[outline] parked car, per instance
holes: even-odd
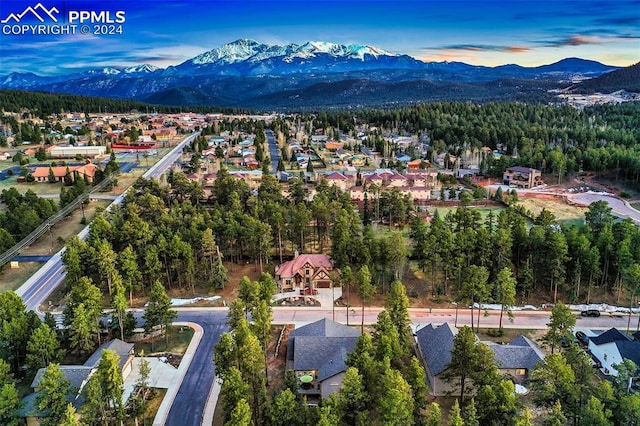
[[[589,339],[583,331],[577,331],[575,334],[579,344],[583,346],[588,346]]]
[[[593,309],[588,309],[590,310],[583,311],[581,312],[581,316],[586,317],[599,317],[600,315],[600,311]]]
[[[302,289],[300,289],[300,295],[316,295],[318,294],[318,290],[307,286]]]

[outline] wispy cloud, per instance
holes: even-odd
[[[488,51],[495,52],[501,52],[518,53],[530,51],[530,47],[522,46],[509,46],[501,45],[479,44],[453,44],[455,45],[450,45],[435,47],[426,47],[422,49],[425,51],[455,51],[478,52]]]
[[[538,46],[559,48],[569,46],[573,47],[585,45],[600,45],[630,41],[635,41],[640,40],[640,35],[632,34],[613,33],[609,32],[612,35],[604,35],[604,32],[592,31],[588,31],[584,34],[574,34],[555,39],[543,40],[535,42]]]

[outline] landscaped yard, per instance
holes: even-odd
[[[174,326],[169,328],[168,333],[168,340],[163,336],[157,336],[153,342],[149,339],[144,341],[136,342],[134,349],[135,353],[139,354],[144,351],[145,356],[153,356],[165,354],[170,354],[182,356],[185,352],[194,334],[194,330],[192,328],[185,326]]]

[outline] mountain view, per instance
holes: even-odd
[[[601,76],[619,68],[593,61],[576,58],[569,58],[548,65],[527,67],[517,65],[475,66],[460,62],[424,62],[407,55],[389,52],[374,46],[313,41],[300,44],[270,45],[247,39],[240,39],[196,56],[179,64],[162,68],[147,64],[125,67],[100,67],[81,72],[51,76],[15,72],[0,77],[0,88],[123,98],[168,105],[213,105],[234,107],[285,108],[299,108],[325,106],[370,106],[444,99],[459,100],[548,100],[548,90],[565,88],[574,82]]]

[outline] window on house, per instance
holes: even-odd
[[[305,281],[308,285],[310,283],[310,279],[308,278],[306,278]]]
[[[526,374],[526,370],[524,369],[516,369],[516,375],[522,376]]]
[[[285,281],[286,285],[291,285],[291,279],[290,281],[289,279]]]
[[[308,275],[310,274],[310,270],[308,269],[307,268],[305,272],[307,276]]]

